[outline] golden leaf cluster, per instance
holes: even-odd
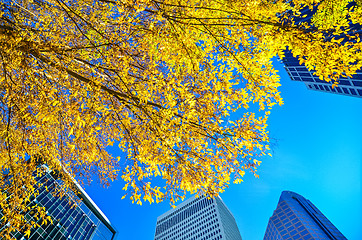
[[[349,31],[350,23],[361,23],[361,3],[345,0],[322,1],[316,0],[275,1],[257,0],[131,0],[23,0],[19,1],[0,1],[0,171],[2,224],[9,223],[8,229],[22,229],[25,233],[32,225],[22,217],[30,197],[36,193],[34,174],[37,165],[28,159],[32,156],[39,156],[52,171],[67,172],[70,177],[64,177],[65,186],[71,187],[71,179],[90,179],[96,174],[103,184],[115,179],[121,168],[121,177],[125,182],[124,190],[130,194],[131,200],[140,204],[144,201],[155,202],[170,199],[172,203],[189,193],[205,193],[213,196],[223,191],[231,181],[239,183],[246,171],[255,171],[260,162],[259,157],[269,152],[267,118],[273,105],[282,103],[279,91],[279,78],[271,60],[288,48],[310,69],[326,81],[335,80],[344,75],[351,75],[361,68],[361,39]],[[116,143],[127,155],[127,159],[120,161],[109,154],[105,148]],[[296,21],[306,7],[317,10],[310,22]],[[235,120],[229,118],[232,112],[240,117]],[[158,176],[162,179],[157,185],[153,182]],[[44,210],[38,209],[39,214],[44,214]]]

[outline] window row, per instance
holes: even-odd
[[[332,92],[337,93],[350,95],[357,96],[362,96],[362,89],[361,89],[355,88],[357,89],[344,87],[339,86],[332,88],[332,86],[325,85],[321,84],[309,84],[306,86],[310,89],[324,91]]]
[[[221,231],[219,227],[219,224],[216,225],[212,225],[210,228],[204,229],[206,228],[199,226],[201,227],[192,228],[193,231],[189,232],[187,231],[183,233],[177,235],[173,237],[168,237],[164,239],[171,239],[186,240],[191,239],[189,240],[198,239],[203,236],[205,236],[201,239],[209,239],[214,236]]]
[[[203,198],[203,199],[195,204],[192,205],[188,208],[183,211],[180,212],[176,215],[166,221],[162,223],[157,225],[155,234],[156,236],[167,230],[183,220],[188,218],[193,215],[197,212],[209,206],[213,201],[212,199]]]
[[[195,204],[196,204],[196,202],[200,201],[205,197],[199,197],[201,198],[197,198],[188,203],[180,208],[175,210],[175,211],[161,219],[157,221],[157,225],[159,225],[163,222],[177,214],[181,211],[182,211],[190,206],[190,205]]]
[[[183,225],[175,226],[162,234],[161,235],[156,237],[155,240],[161,239],[163,240],[173,236],[183,230],[187,229],[186,233],[187,232],[190,231],[196,228],[196,227],[200,227],[200,223],[201,224],[208,222],[209,220],[211,225],[214,221],[211,221],[212,219],[216,217],[216,216],[217,215],[212,213],[216,213],[216,209],[211,209],[215,206],[210,206],[193,216],[186,220],[187,221],[182,224]],[[181,226],[183,226],[179,229],[177,229]],[[209,215],[212,214],[213,214],[214,215]],[[215,222],[217,221],[216,219]]]

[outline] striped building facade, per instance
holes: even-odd
[[[289,191],[283,191],[279,200],[277,207],[272,216],[269,220],[266,231],[264,236],[264,240],[342,240],[348,240],[344,236],[323,214],[316,206],[299,194]]]
[[[16,231],[12,233],[12,238],[19,240],[106,240],[114,240],[116,236],[116,231],[107,218],[87,194],[75,181],[75,186],[78,190],[77,196],[74,192],[66,192],[64,197],[60,197],[55,194],[55,188],[61,188],[61,181],[57,180],[57,176],[46,169],[43,174],[37,177],[38,186],[36,190],[39,194],[28,204],[31,206],[37,205],[45,207],[48,215],[51,216],[53,223],[41,224],[41,219],[39,222],[40,227],[32,229],[30,236],[28,238],[24,233]],[[25,218],[29,221],[38,221],[33,218],[34,212],[30,211],[25,214]],[[6,223],[1,225],[2,228],[8,227]],[[0,219],[2,214],[0,210]],[[43,168],[48,169],[44,165]]]
[[[157,223],[155,235],[155,240],[220,240],[220,239],[227,240],[240,240],[242,239],[235,220],[232,214],[220,198],[208,199],[205,197],[200,197],[198,198],[192,197],[175,208],[163,214],[157,218]]]

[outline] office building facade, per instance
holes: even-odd
[[[15,231],[11,234],[13,238],[19,240],[76,240],[114,240],[116,235],[116,231],[107,218],[82,188],[75,182],[76,188],[78,188],[78,193],[68,192],[62,197],[57,196],[55,193],[55,189],[61,186],[61,181],[57,180],[55,175],[48,171],[46,171],[41,176],[37,177],[38,184],[40,183],[37,189],[39,193],[32,201],[30,204],[34,205],[36,204],[45,207],[47,213],[51,216],[53,223],[51,223],[41,225],[41,221],[38,223],[42,226],[32,229],[30,236],[28,237],[22,232]],[[25,214],[25,218],[30,221],[34,220],[32,211],[30,211]],[[80,201],[75,201],[74,197],[82,200]],[[3,227],[7,227],[6,223]]]
[[[228,240],[240,240],[242,239],[235,220],[231,212],[230,211],[219,197],[212,199],[208,199],[205,197],[200,197],[198,198],[192,197],[175,208],[163,214],[157,218],[157,222],[155,236],[154,240],[221,240],[219,239]]]
[[[358,70],[356,74],[351,77],[343,77],[338,80],[339,85],[332,88],[332,82],[328,82],[320,80],[318,76],[314,75],[314,71],[310,71],[306,68],[304,64],[300,64],[298,59],[293,56],[289,50],[285,51],[285,56],[282,61],[287,72],[291,79],[291,80],[296,81],[304,82],[307,88],[307,89],[316,91],[333,93],[343,95],[358,97],[362,98],[362,70]]]
[[[333,82],[328,82],[320,80],[318,76],[315,75],[313,70],[309,71],[304,64],[300,64],[298,58],[294,57],[290,50],[284,50],[285,56],[282,61],[287,72],[290,77],[293,81],[299,81],[304,83],[308,89],[322,92],[326,92],[350,96],[358,97],[362,98],[362,69],[358,70],[352,77],[341,77],[338,81],[338,86],[332,88]],[[311,10],[308,8],[303,9],[301,15],[306,17],[292,17],[296,24],[298,24],[302,22],[306,22],[310,23],[313,15],[317,8],[315,7]],[[350,35],[362,34],[362,28],[360,24],[350,24]],[[351,7],[354,3],[350,3]]]
[[[269,220],[266,231],[264,236],[264,240],[324,240],[328,239],[335,240],[346,240],[343,234],[324,216],[322,212],[309,201],[300,195],[290,191],[283,191],[279,200],[277,207],[272,216]]]

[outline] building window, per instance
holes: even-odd
[[[356,86],[362,87],[362,81],[353,81],[353,85]]]
[[[349,89],[352,95],[357,95],[356,91],[353,89],[351,88]]]

